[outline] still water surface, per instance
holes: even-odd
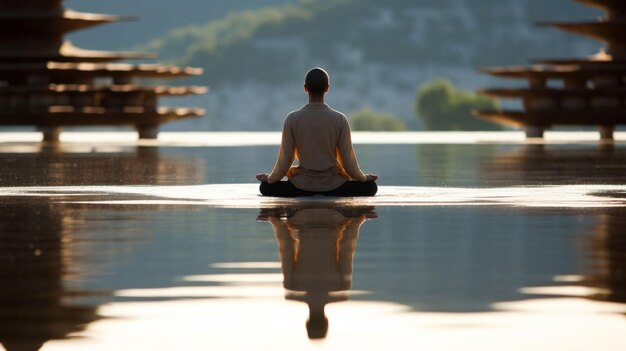
[[[380,174],[381,196],[372,201],[339,201],[317,198],[304,201],[264,201],[256,196],[252,178],[257,171],[267,171],[274,161],[277,145],[189,147],[99,145],[96,149],[79,144],[53,148],[31,143],[0,143],[0,342],[6,350],[302,350],[306,349],[409,350],[622,350],[626,348],[626,188],[622,186],[626,169],[626,146],[589,143],[534,145],[504,143],[372,145],[356,146],[362,169]]]

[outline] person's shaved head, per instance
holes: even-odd
[[[305,86],[310,94],[317,95],[322,95],[326,92],[329,85],[329,76],[327,72],[321,68],[316,67],[308,71],[305,78]]]

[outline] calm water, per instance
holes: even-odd
[[[252,183],[256,171],[268,171],[275,159],[277,145],[229,147],[140,147],[114,144],[92,147],[82,143],[53,148],[31,143],[0,143],[0,342],[6,350],[336,350],[343,348],[362,350],[565,350],[626,350],[626,188],[626,144],[602,145],[583,143],[566,145],[470,144],[357,145],[357,151],[362,169],[380,174],[381,197],[375,201],[342,203],[332,200],[264,202],[255,197],[253,186],[212,185]],[[393,186],[403,186],[407,197],[395,202]],[[222,199],[205,204],[197,199]],[[454,197],[470,189],[471,196]]]

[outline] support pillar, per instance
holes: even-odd
[[[139,139],[156,139],[158,138],[159,128],[158,126],[139,126],[138,125],[137,130],[139,137]]]
[[[525,128],[526,138],[543,138],[544,133],[544,129],[543,127],[535,126],[528,126]]]
[[[37,129],[42,132],[43,136],[43,142],[49,142],[56,143],[60,141],[60,137],[61,129],[60,127],[41,127]]]
[[[614,140],[613,136],[614,132],[614,126],[600,126],[599,128],[600,138],[601,140],[606,141],[610,141]]]

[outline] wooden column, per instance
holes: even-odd
[[[617,110],[620,106],[620,99],[616,96],[612,96],[608,94],[604,94],[601,96],[592,97],[590,103],[592,108],[600,110]],[[593,84],[595,89],[618,89],[622,86],[621,77],[613,75],[607,76],[598,76],[593,78]],[[610,125],[599,126],[600,140],[613,140],[614,128],[616,126]]]
[[[526,138],[543,138],[544,134],[544,127],[536,126],[526,126],[525,129]]]
[[[601,126],[599,127],[600,139],[606,141],[610,141],[614,140],[614,126]]]
[[[588,101],[582,96],[571,95],[569,96],[564,96],[561,100],[560,104],[562,109],[567,110],[577,110],[586,109],[588,106]],[[583,78],[565,78],[564,81],[564,89],[585,89],[587,85],[587,80]]]
[[[158,138],[159,129],[158,125],[148,125],[144,126],[138,126],[136,127],[139,137],[139,139],[151,139],[153,140]]]
[[[54,143],[59,142],[60,138],[61,128],[59,127],[41,127],[37,129],[43,133],[43,142],[50,142]]]
[[[134,79],[132,75],[118,75],[113,78],[113,84],[116,85],[132,85],[134,81]]]
[[[551,98],[542,98],[531,97],[524,99],[524,106],[527,111],[542,110],[548,110],[556,108],[555,103]],[[540,90],[547,88],[547,81],[544,77],[534,76],[530,76],[528,79],[530,89],[536,89]],[[544,127],[528,125],[525,129],[526,138],[543,138],[544,132]]]

